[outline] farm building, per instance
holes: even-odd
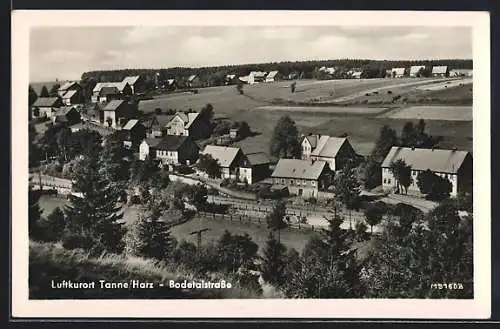
[[[396,187],[396,181],[390,169],[392,163],[398,160],[403,160],[407,165],[411,166],[411,172],[412,182],[408,189],[408,193],[419,195],[420,191],[417,182],[417,177],[420,172],[430,170],[439,176],[447,179],[451,182],[452,186],[451,196],[456,196],[458,192],[472,187],[472,157],[470,153],[465,151],[438,149],[406,148],[404,147],[392,147],[381,166],[382,174],[382,185],[385,190],[394,190]]]
[[[104,102],[108,101],[112,99],[121,99],[127,96],[132,95],[132,90],[130,86],[127,82],[100,82],[93,88],[92,93],[91,100],[95,103],[100,102]],[[106,88],[104,93],[102,92],[102,88]]]
[[[327,162],[332,171],[341,170],[346,163],[351,160],[355,160],[358,156],[347,138],[332,137],[327,135],[311,135],[302,137],[301,146],[302,152],[301,156],[303,160],[321,160]]]
[[[202,87],[202,83],[198,75],[196,74],[192,74],[194,75],[189,76],[186,82],[186,85],[191,88],[195,88]]]
[[[139,120],[135,119],[131,119],[123,126],[122,130],[125,134],[125,138],[124,145],[129,148],[136,148],[142,140],[146,138],[146,128]]]
[[[207,145],[201,153],[200,151],[200,155],[210,155],[213,159],[217,160],[221,168],[221,178],[239,179],[242,180],[246,177],[240,177],[240,169],[243,165],[245,160],[245,156],[240,148],[211,145]]]
[[[358,79],[360,79],[362,75],[363,72],[361,71],[356,71],[354,72],[353,72],[350,74],[351,78]]]
[[[434,66],[431,73],[433,77],[447,77],[448,75],[448,67],[446,66]]]
[[[52,117],[52,121],[55,123],[65,123],[69,125],[73,125],[78,123],[82,120],[79,113],[74,106],[65,106],[63,107],[58,108]]]
[[[160,139],[160,141],[154,148],[156,152],[156,159],[158,159],[164,164],[176,165],[177,164],[185,164],[189,165],[195,162],[198,156],[199,148],[190,136],[177,136],[167,135]]]
[[[147,159],[146,158],[150,157],[155,158],[156,156],[156,146],[163,140],[159,138],[147,138],[149,139],[144,139],[139,146],[139,160],[143,161]]]
[[[165,85],[164,87],[168,90],[175,90],[177,87],[177,83],[175,79],[167,79],[165,83]]]
[[[279,72],[277,71],[270,71],[267,75],[265,81],[266,82],[274,82],[278,80],[279,78]]]
[[[266,79],[267,72],[257,71],[251,71],[248,76],[248,83],[251,84],[262,82],[264,82]]]
[[[280,159],[277,164],[271,176],[273,183],[273,189],[282,189],[286,187],[291,195],[296,195],[301,196],[304,198],[317,198],[319,189],[320,188],[326,187],[327,176],[329,172],[327,163],[324,161],[317,161],[294,159]]]
[[[425,68],[425,66],[423,65],[419,65],[415,66],[411,66],[410,69],[409,76],[414,78],[419,76],[420,74],[420,70],[424,70]]]
[[[69,91],[75,91],[77,95],[78,94],[80,95],[82,88],[77,82],[70,82],[72,81],[64,83],[62,86],[60,86],[57,92],[59,97],[64,98],[64,95]],[[72,105],[70,104],[69,104],[67,105]]]
[[[473,70],[471,69],[454,69],[449,71],[449,76],[452,77],[472,77],[473,75]]]
[[[103,121],[106,126],[111,127],[117,129],[124,125],[127,121],[133,117],[133,112],[131,107],[126,101],[122,100],[112,100],[102,109],[103,113]]]
[[[129,76],[125,77],[122,81],[122,83],[126,83],[130,86],[131,90],[131,93],[134,94],[144,92],[146,88],[144,79],[141,75],[138,75],[134,76]]]
[[[144,126],[146,129],[146,134],[148,138],[158,138],[163,136],[164,130],[164,125],[161,124],[160,121],[157,116],[153,116],[141,120],[141,122]],[[169,116],[168,122],[173,116]]]
[[[57,109],[62,106],[62,100],[58,97],[38,97],[32,106],[32,117],[35,118],[43,117],[52,118],[56,112]]]
[[[393,68],[391,71],[391,77],[394,78],[402,78],[404,77],[406,73],[406,69],[404,68]]]
[[[249,185],[268,177],[270,173],[269,170],[270,161],[267,155],[261,151],[257,153],[246,153],[243,162],[239,170],[239,180],[246,181]]]
[[[236,84],[238,82],[238,78],[237,78],[236,74],[227,74],[225,78],[225,84],[228,85]]]
[[[209,123],[204,120],[200,117],[198,112],[187,113],[181,112],[177,112],[173,118],[167,123],[166,127],[167,131],[167,135],[191,136],[195,140],[208,137],[211,133],[211,128]]]

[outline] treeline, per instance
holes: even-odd
[[[125,77],[131,75],[143,75],[147,81],[154,81],[158,72],[158,81],[164,81],[168,79],[176,79],[179,83],[186,79],[193,74],[198,74],[199,78],[207,84],[212,85],[222,84],[227,74],[235,74],[241,76],[247,75],[252,71],[267,71],[278,70],[281,74],[286,76],[292,73],[303,73],[303,78],[312,78],[314,70],[323,66],[329,67],[352,68],[357,68],[369,70],[384,70],[396,67],[408,67],[414,65],[436,66],[443,65],[455,69],[472,69],[473,64],[471,59],[453,59],[431,60],[399,60],[395,61],[381,60],[357,59],[339,59],[335,60],[313,61],[294,61],[275,62],[256,64],[232,65],[195,68],[185,67],[162,68],[156,69],[135,69],[103,70],[86,72],[82,74],[82,80],[94,79],[99,82],[112,81],[121,81]]]

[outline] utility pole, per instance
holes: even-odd
[[[198,252],[200,255],[201,251],[201,236],[203,232],[210,231],[209,227],[195,231],[191,232],[190,235],[197,235],[197,246]]]

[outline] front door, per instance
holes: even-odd
[[[298,191],[298,195],[301,196],[302,196],[303,190],[304,189],[299,189]]]

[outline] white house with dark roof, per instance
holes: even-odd
[[[420,172],[429,170],[438,175],[449,180],[452,186],[451,196],[455,196],[462,190],[472,188],[472,156],[468,151],[437,149],[409,148],[403,147],[392,147],[381,166],[382,174],[382,185],[385,190],[393,191],[396,187],[396,181],[390,169],[391,164],[399,160],[403,160],[406,164],[411,166],[412,183],[408,188],[408,193],[417,194],[421,194],[417,184],[417,177]]]
[[[138,93],[144,91],[145,84],[143,79],[141,75],[137,75],[135,76],[128,76],[123,79],[121,83],[123,84],[127,83],[130,86],[132,94]]]
[[[178,136],[169,135],[162,137],[158,143],[148,140],[151,143],[157,144],[153,148],[156,153],[155,158],[159,160],[164,164],[174,165],[181,164],[185,164],[189,165],[195,162],[199,153],[199,148],[190,136]],[[145,147],[141,142],[140,148],[146,149]]]
[[[264,82],[266,79],[267,72],[259,71],[251,71],[248,76],[248,80],[247,80],[249,84],[253,84],[261,82]]]
[[[403,78],[405,76],[406,70],[404,67],[399,67],[401,68],[392,68],[391,71],[391,76],[394,78]]]
[[[104,125],[117,129],[124,125],[128,120],[132,118],[132,111],[129,104],[123,100],[112,100],[102,109],[103,113],[103,119]]]
[[[77,82],[72,81],[68,81],[58,88],[58,96],[62,98],[64,104],[69,105],[75,104],[77,99],[81,96],[81,92],[82,88]],[[65,99],[68,100],[68,99],[73,100],[73,102],[65,101]]]
[[[116,95],[120,97],[127,96],[132,94],[132,89],[128,83],[123,81],[121,82],[100,82],[96,84],[92,91],[91,101],[95,103],[100,102],[104,102],[108,101],[108,95]],[[105,90],[105,92],[102,91],[103,87]],[[113,96],[109,97],[110,98]]]
[[[207,145],[200,153],[200,155],[210,155],[213,159],[217,160],[221,168],[221,178],[239,179],[239,175],[240,167],[242,167],[245,159],[245,156],[240,148],[233,147],[229,147],[213,145]]]
[[[304,160],[314,160],[312,161],[321,160],[327,162],[332,171],[341,170],[344,165],[350,160],[355,160],[358,156],[349,141],[347,137],[333,137],[326,135],[309,135],[303,137],[301,143],[301,158]]]
[[[417,65],[415,66],[411,66],[410,69],[409,76],[412,77],[417,77],[420,71],[421,70],[425,69],[425,66],[423,65]]]
[[[266,153],[260,152],[254,153],[246,153],[241,166],[239,169],[239,180],[245,181],[249,184],[252,184],[269,176],[269,169],[270,161]]]
[[[275,71],[271,71],[266,75],[265,82],[273,82],[277,81],[279,73],[277,70],[273,70]]]
[[[177,112],[173,118],[166,124],[167,135],[191,136],[195,140],[208,137],[211,133],[211,128],[209,123],[204,120],[200,117],[198,112],[187,113],[181,112]]]
[[[329,171],[327,163],[324,161],[317,161],[294,159],[280,159],[277,164],[271,176],[272,178],[274,188],[281,189],[286,186],[290,194],[301,196],[304,198],[317,198],[319,189],[322,185],[326,176]]]
[[[431,74],[434,77],[447,77],[448,75],[448,66],[433,66]]]
[[[473,70],[471,69],[453,69],[449,71],[449,76],[452,77],[472,77],[473,75]]]
[[[55,114],[57,109],[63,105],[61,99],[58,97],[38,97],[32,106],[32,117],[35,118],[43,117],[52,118]]]

